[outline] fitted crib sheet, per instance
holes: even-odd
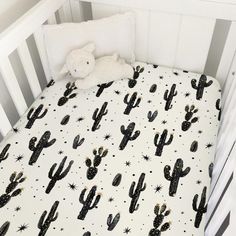
[[[1,144],[0,167],[0,221],[1,231],[11,236],[16,235],[60,235],[69,236],[82,235],[86,236],[131,235],[135,236],[154,235],[178,236],[187,235],[204,236],[204,222],[215,148],[220,112],[220,87],[215,79],[198,74],[137,62],[134,66],[134,78],[103,84],[86,91],[79,91],[74,85],[72,79],[68,77],[56,82],[51,81],[48,86],[10,132]]]

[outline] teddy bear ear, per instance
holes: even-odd
[[[95,50],[95,44],[94,43],[90,43],[88,44],[81,49],[91,53]]]
[[[61,68],[60,74],[65,74],[69,72],[69,71],[66,64],[65,64],[62,69]]]

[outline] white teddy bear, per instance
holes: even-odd
[[[96,85],[125,78],[132,78],[133,74],[133,70],[132,66],[128,64],[116,54],[114,54],[111,56],[106,56],[99,58],[95,60],[93,53],[95,49],[95,44],[91,43],[83,47],[84,48],[74,50],[70,52],[66,59],[66,62],[61,71],[61,73],[70,73],[73,78],[78,78],[75,82],[76,87],[80,89],[87,89]]]

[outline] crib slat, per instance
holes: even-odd
[[[23,115],[27,108],[27,104],[26,103],[23,95],[19,85],[13,69],[10,62],[8,58],[3,59],[0,64],[0,69],[2,76],[10,94],[13,101],[19,114],[19,115]]]
[[[53,14],[53,15],[49,17],[47,21],[49,25],[50,24],[57,24],[57,22],[55,14]]]
[[[114,6],[103,4],[92,3],[92,11],[93,19],[98,19],[106,17],[119,13],[120,9],[118,6]]]
[[[3,108],[1,104],[0,105],[0,122],[1,120],[0,125],[0,132],[2,136],[6,136],[6,134],[10,131],[12,127]]]
[[[71,8],[69,0],[68,2],[67,0],[59,10],[58,10],[61,22],[63,23],[64,22],[71,22],[72,20]]]
[[[18,53],[25,71],[26,75],[28,79],[29,85],[31,89],[32,93],[35,99],[41,92],[41,89],[36,72],[33,64],[29,50],[27,45],[25,41],[17,48]]]
[[[175,57],[176,53],[176,49],[178,41],[178,37],[181,21],[181,15],[171,15],[164,13],[155,12],[151,12],[150,15],[150,24],[149,22],[150,31],[149,35],[148,62],[161,65],[174,66]]]
[[[42,64],[46,78],[46,79],[48,83],[51,79],[51,75],[48,60],[46,49],[44,43],[44,39],[42,27],[40,27],[34,34],[34,36],[36,44],[39,54]]]
[[[73,22],[81,22],[84,18],[82,10],[81,11],[82,6],[82,2],[80,1],[70,0],[71,10],[71,11]]]
[[[203,73],[207,58],[210,46],[215,24],[215,20],[189,16],[182,16],[182,23],[180,29],[178,43],[175,63],[174,67],[189,70],[194,72]]]

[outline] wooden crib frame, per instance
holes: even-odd
[[[87,8],[92,9],[92,15],[94,19],[133,9],[136,14],[137,25],[136,30],[136,56],[137,60],[163,65],[174,68],[179,68],[200,73],[209,72],[206,68],[207,63],[214,66],[211,75],[215,76],[222,86],[223,90],[223,96],[222,101],[223,113],[216,158],[215,175],[209,205],[208,215],[209,219],[206,226],[206,235],[232,235],[235,226],[232,224],[228,227],[230,219],[235,212],[230,206],[228,199],[235,186],[233,175],[235,167],[232,157],[234,150],[234,142],[236,130],[234,132],[234,117],[236,110],[233,105],[232,99],[236,86],[234,82],[236,65],[235,55],[236,49],[236,1],[210,0],[183,0],[179,1],[173,0],[42,0],[2,33],[0,35],[0,72],[19,115],[24,114],[27,109],[27,105],[9,58],[13,52],[17,51],[34,98],[38,96],[42,90],[26,40],[33,35],[46,78],[48,83],[52,77],[48,65],[46,52],[44,46],[41,25],[46,24],[56,24],[59,16],[61,22],[79,22],[87,19],[83,9]],[[218,34],[215,29],[217,20],[227,21],[229,26],[225,33],[227,38],[224,47],[216,49],[222,51],[220,58],[215,58],[212,47]],[[4,136],[11,130],[12,126],[2,106],[0,104],[0,133]],[[211,62],[209,58],[214,58]],[[220,217],[216,214],[220,212]]]

